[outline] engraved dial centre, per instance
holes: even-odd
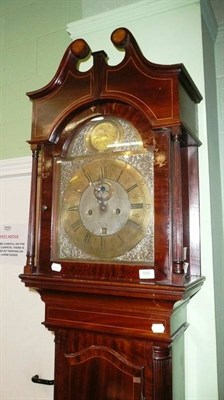
[[[117,232],[127,223],[130,213],[131,207],[127,192],[125,190],[118,182],[106,180],[108,182],[95,182],[91,185],[89,185],[82,195],[80,202],[80,216],[84,225],[91,233],[102,236],[107,235],[111,235]]]

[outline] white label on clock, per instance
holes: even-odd
[[[143,269],[139,270],[139,278],[142,279],[154,279],[155,277],[155,273],[154,269]]]
[[[61,264],[57,263],[52,263],[51,267],[52,271],[55,271],[60,272],[62,267],[61,268]]]
[[[165,328],[164,324],[160,323],[153,323],[151,327],[152,332],[155,333],[163,333],[165,332]]]

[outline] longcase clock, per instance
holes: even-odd
[[[143,56],[132,34],[126,28],[118,28],[111,34],[114,46],[125,53],[121,64],[109,66],[104,50],[92,53],[84,39],[76,39],[68,48],[53,79],[42,89],[27,94],[33,103],[33,119],[30,143],[33,159],[28,241],[27,262],[20,277],[27,287],[36,288],[45,304],[45,326],[55,333],[55,355],[54,400],[171,400],[176,392],[176,380],[179,381],[179,397],[184,393],[183,377],[171,372],[183,355],[182,340],[187,324],[185,313],[187,303],[200,288],[204,280],[200,272],[198,162],[197,105],[201,100],[201,95],[182,64],[166,66],[152,63]],[[79,63],[91,55],[94,65],[86,72],[79,71]]]

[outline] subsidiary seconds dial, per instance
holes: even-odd
[[[150,221],[150,196],[148,186],[139,171],[130,164],[121,160],[107,159],[99,159],[83,165],[74,175],[70,180],[64,192],[62,204],[62,225],[70,241],[78,248],[88,255],[98,259],[112,259],[121,256],[135,247],[141,240],[144,236]]]

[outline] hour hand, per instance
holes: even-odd
[[[104,210],[106,209],[106,203],[111,197],[113,193],[113,191],[111,185],[108,181],[99,181],[101,182],[96,182],[94,185],[94,195],[97,200],[97,201],[99,204],[101,209]]]

